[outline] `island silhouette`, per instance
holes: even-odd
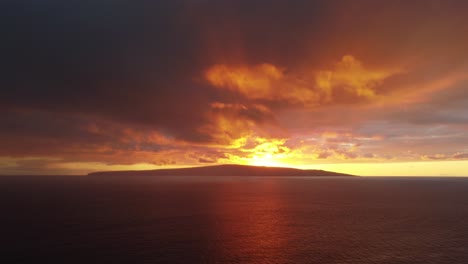
[[[252,166],[246,165],[235,165],[227,164],[225,165],[220,165],[197,167],[182,168],[166,169],[146,170],[111,171],[94,172],[87,174],[90,176],[356,176],[348,174],[321,170],[306,170],[293,168],[279,167]]]

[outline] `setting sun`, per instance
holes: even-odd
[[[261,166],[281,167],[294,167],[288,164],[284,164],[276,160],[275,159],[274,154],[266,153],[268,154],[260,154],[264,156],[261,156],[255,155],[246,163],[250,165]]]

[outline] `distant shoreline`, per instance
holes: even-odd
[[[252,176],[304,176],[313,177],[336,176],[352,177],[356,175],[319,170],[305,170],[292,168],[276,167],[249,166],[247,165],[215,165],[213,166],[182,168],[170,169],[144,170],[122,171],[113,171],[93,172],[88,174],[88,176],[243,176],[247,177]]]

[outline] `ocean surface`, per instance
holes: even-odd
[[[0,263],[347,263],[351,264],[384,263],[448,263],[468,263],[468,178],[444,178],[296,177],[114,177],[6,176],[0,178]]]

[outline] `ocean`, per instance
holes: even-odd
[[[356,264],[379,263],[448,263],[468,263],[468,178],[367,177],[163,177],[5,176],[0,178],[0,263],[343,263]]]

